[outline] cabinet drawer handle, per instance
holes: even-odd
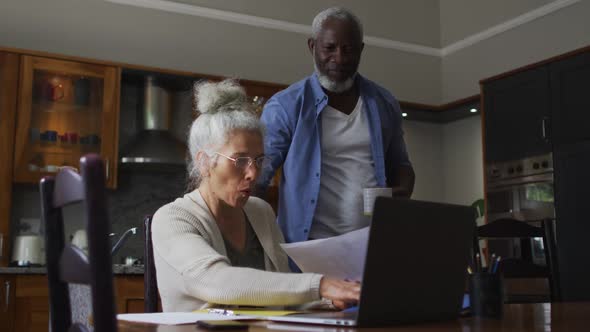
[[[106,180],[109,180],[109,174],[110,176],[109,168],[110,164],[109,166],[109,159],[107,159],[109,158],[105,159],[106,176]]]
[[[547,134],[547,125],[549,120],[546,116],[542,118],[541,125],[542,136],[543,140],[544,140],[548,142],[549,140],[549,138]]]
[[[5,312],[7,312],[9,307],[10,301],[10,281],[5,281]]]

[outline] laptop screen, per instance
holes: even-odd
[[[393,322],[437,320],[457,317],[462,305],[466,276],[466,268],[469,262],[475,228],[475,212],[471,207],[413,200],[378,197],[375,203],[367,250],[357,325],[366,326],[382,325]]]

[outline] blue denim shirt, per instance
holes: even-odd
[[[259,189],[265,190],[278,168],[282,166],[282,174],[279,187],[279,207],[277,220],[287,242],[307,241],[320,188],[321,166],[321,112],[328,104],[328,98],[321,87],[316,74],[314,74],[274,95],[265,105],[261,120],[267,128],[264,141],[265,153],[271,160],[271,167],[262,171],[259,181]],[[376,180],[379,186],[391,186],[396,167],[402,165],[410,165],[401,127],[402,118],[399,103],[388,91],[357,74],[357,83],[367,112]]]

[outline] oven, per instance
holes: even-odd
[[[552,154],[548,154],[524,159],[487,165],[487,181],[486,190],[488,223],[503,218],[511,218],[528,222],[532,222],[555,218],[554,197],[554,184]]]
[[[552,154],[546,154],[523,159],[491,164],[486,166],[486,212],[488,223],[498,219],[510,218],[538,225],[541,220],[555,219],[553,162]],[[535,264],[545,264],[542,238],[535,238],[531,240],[528,250],[522,247],[524,241],[516,241],[507,248],[496,247],[494,250],[507,253],[511,256],[529,256]],[[529,253],[524,254],[523,250]]]

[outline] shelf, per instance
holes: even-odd
[[[100,112],[100,105],[82,105],[65,102],[47,101],[37,101],[32,104],[33,110],[39,112],[49,112],[47,113],[56,112],[62,113],[75,112],[82,112],[86,113],[91,112]]]
[[[47,146],[36,144],[32,145],[31,143],[29,146],[31,153],[42,153],[59,154],[63,154],[67,155],[79,153],[87,153],[94,152],[99,153],[101,148],[100,144],[85,145],[78,143],[67,146],[64,146],[59,143],[52,145],[45,145]]]

